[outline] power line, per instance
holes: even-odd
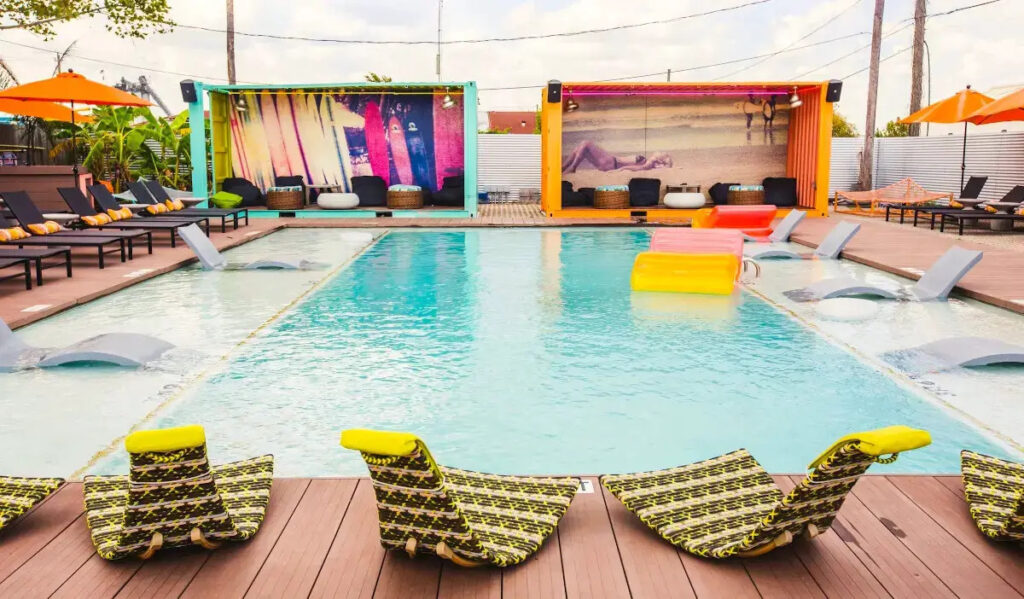
[[[671,69],[673,73],[692,71],[738,63],[773,56],[784,53],[797,51],[809,48],[833,43],[858,36],[867,35],[867,32],[858,32],[800,46],[758,55],[706,64]],[[656,72],[594,80],[594,82],[605,82],[622,81],[654,76],[660,76],[665,74],[665,69]],[[522,89],[536,89],[541,86],[537,84],[530,85],[480,88],[481,91],[517,90]]]
[[[496,42],[509,42],[568,37],[625,30],[655,25],[665,24],[737,10],[774,1],[772,0],[751,0],[742,4],[664,19],[608,27],[562,32],[521,36],[481,38],[441,41],[441,45],[476,44]],[[325,43],[377,45],[436,45],[438,40],[384,40],[325,38],[264,33],[243,32],[235,30],[234,35],[257,38]],[[203,26],[176,24],[175,27],[194,30],[218,33],[226,33],[227,30]]]
[[[794,77],[789,80],[798,80],[803,78],[812,73],[832,65],[852,56],[870,47],[871,43],[857,48],[852,51],[837,58]],[[883,40],[888,38],[910,27],[912,24],[907,24],[882,36]]]
[[[911,47],[905,47],[879,60],[879,63],[884,62],[908,51]],[[847,75],[842,78],[844,80],[848,79],[869,69],[871,67],[864,67]]]
[[[855,0],[845,8],[824,21],[817,27],[808,33],[792,42],[788,45],[782,48],[780,52],[788,49],[800,42],[810,37],[835,21],[862,1],[863,0]],[[760,65],[771,59],[775,55],[770,55],[753,64],[745,66],[737,70],[722,76],[717,77],[713,80],[720,80],[730,78],[740,73]]]

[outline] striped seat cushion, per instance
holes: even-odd
[[[1024,541],[1024,465],[965,450],[961,454],[961,467],[965,493],[971,516],[980,530],[989,537],[997,540]]]
[[[44,499],[54,492],[63,484],[64,480],[59,478],[36,478],[0,476],[0,530],[27,512]]]

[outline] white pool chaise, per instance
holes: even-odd
[[[132,333],[108,333],[89,338],[61,349],[50,350],[32,347],[20,339],[7,325],[4,321],[0,320],[0,372],[9,372],[15,370],[35,367],[44,368],[84,362],[97,362],[127,367],[139,367],[157,359],[175,346],[165,341],[148,335]]]
[[[784,295],[797,302],[803,302],[821,300],[832,298],[865,295],[893,299],[920,301],[945,300],[955,285],[982,259],[983,255],[981,251],[952,247],[935,262],[913,286],[892,290],[879,287],[852,277],[842,277],[826,279],[816,282],[801,289],[785,291]]]
[[[319,268],[318,264],[302,259],[281,258],[258,260],[250,263],[232,264],[222,255],[198,226],[194,225],[178,228],[178,233],[196,255],[205,270],[253,270],[264,269],[287,270],[305,270]]]
[[[807,215],[804,211],[793,209],[773,228],[772,232],[768,237],[768,241],[773,243],[786,242],[789,238],[796,227]],[[762,241],[764,238],[757,238],[744,234],[744,241]]]
[[[911,348],[890,353],[895,356],[901,356],[929,364],[933,370],[946,370],[958,367],[973,367],[1009,363],[1024,364],[1024,346],[1016,345],[996,339],[981,337],[964,336],[943,339]]]
[[[815,250],[810,253],[800,253],[785,249],[776,247],[755,248],[744,252],[745,257],[756,259],[772,259],[776,258],[789,259],[815,258],[822,259],[837,259],[839,255],[852,238],[860,230],[860,224],[851,223],[846,221],[836,224]]]

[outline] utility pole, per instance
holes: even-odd
[[[667,69],[667,77],[666,81],[669,82],[671,82],[671,75],[672,71],[671,69]]]
[[[879,70],[882,24],[885,0],[875,0],[875,5],[873,22],[871,54],[869,69],[869,77],[864,145],[861,157],[858,183],[861,190],[872,190],[872,174],[875,124]]]
[[[234,0],[226,0],[226,42],[227,64],[227,74],[229,84],[233,85],[236,83],[235,62],[234,15]]]
[[[442,81],[441,58],[441,50],[442,46],[441,42],[442,38],[442,18],[443,0],[438,0],[437,34],[436,66],[436,72],[439,82]]]
[[[910,114],[914,113],[922,108],[922,94],[923,68],[925,37],[925,23],[927,11],[926,0],[915,0],[914,31],[913,39],[911,87],[910,102]],[[909,135],[915,137],[920,135],[920,123],[910,123],[908,129]]]

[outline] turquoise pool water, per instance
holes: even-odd
[[[632,294],[628,285],[633,256],[647,246],[649,234],[636,230],[472,230],[435,232],[394,231],[379,240],[352,263],[276,321],[149,423],[161,426],[198,422],[206,427],[215,461],[271,452],[277,456],[277,475],[329,476],[366,473],[359,456],[338,446],[338,431],[351,427],[405,430],[419,434],[443,463],[502,473],[602,473],[667,467],[746,447],[771,472],[797,472],[843,433],[902,423],[930,430],[934,445],[902,456],[894,465],[876,467],[877,472],[958,472],[958,449],[966,447],[1000,456],[1006,451],[893,378],[868,365],[753,294],[731,299]],[[99,472],[124,468],[121,452],[98,464]]]

